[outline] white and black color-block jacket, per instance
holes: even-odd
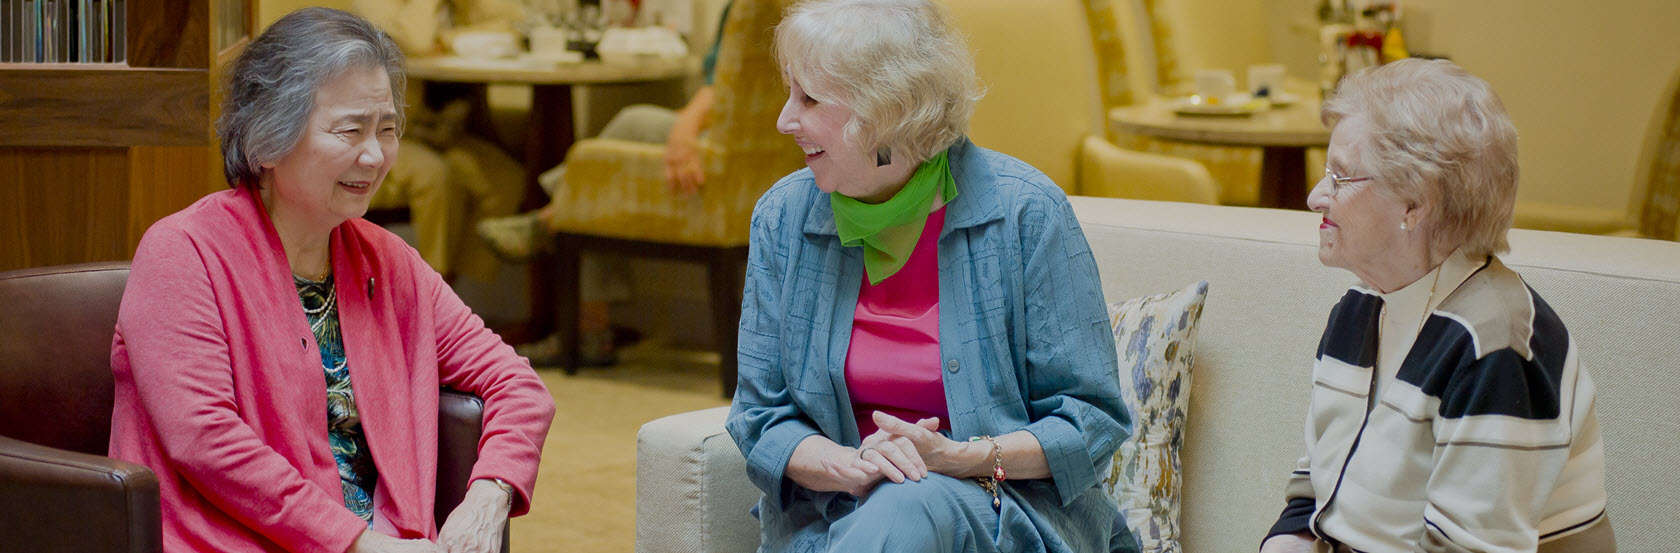
[[[1317,352],[1306,432],[1306,453],[1291,476],[1287,490],[1288,503],[1269,534],[1311,532],[1329,549],[1376,552],[1613,552],[1615,547],[1605,513],[1604,460],[1594,406],[1595,394],[1590,376],[1578,366],[1576,347],[1560,318],[1520,277],[1494,257],[1473,258],[1456,252],[1439,268],[1441,291],[1417,302],[1410,328],[1398,333],[1384,323],[1385,296],[1359,286],[1350,289],[1332,311]],[[1379,371],[1379,345],[1403,347],[1415,328],[1416,336],[1402,358],[1394,355]],[[1395,338],[1379,337],[1379,328],[1388,328]]]

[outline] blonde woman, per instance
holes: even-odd
[[[976,146],[963,135],[978,95],[972,59],[938,6],[924,0],[819,0],[796,5],[776,29],[775,46],[789,94],[777,124],[806,154],[807,167],[782,179],[762,197],[754,212],[739,345],[740,381],[726,427],[746,457],[749,476],[764,493],[756,512],[763,525],[761,551],[1006,551],[1081,552],[1136,551],[1137,543],[1121,522],[1115,505],[1096,486],[1098,469],[1131,428],[1117,390],[1115,359],[1095,262],[1063,192],[1039,171],[1014,158]]]

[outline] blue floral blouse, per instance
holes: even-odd
[[[356,407],[340,329],[335,289],[331,275],[319,283],[294,276],[294,281],[320,351],[325,375],[327,393],[328,439],[338,468],[344,502],[348,509],[371,523],[373,508],[372,498],[378,476]]]

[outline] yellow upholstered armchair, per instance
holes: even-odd
[[[1216,204],[1219,192],[1205,168],[1191,160],[1119,148],[1105,139],[1107,107],[1131,102],[1114,4],[1106,0],[1042,0],[1031,2],[1012,0],[944,0],[955,22],[968,38],[985,92],[970,123],[970,134],[977,144],[1021,159],[1040,169],[1070,194]]]
[[[1640,236],[1668,240],[1680,240],[1680,69],[1671,78],[1649,125],[1637,172],[1636,189],[1629,221]]]
[[[559,271],[557,323],[567,357],[563,368],[575,372],[578,347],[579,253],[588,250],[689,260],[707,264],[717,348],[721,356],[720,380],[726,396],[732,394],[736,380],[735,347],[750,217],[757,198],[779,178],[803,166],[802,152],[775,130],[775,122],[787,95],[772,57],[771,33],[790,0],[735,2],[722,35],[714,78],[715,99],[701,146],[705,182],[696,195],[676,194],[665,179],[662,146],[607,139],[590,139],[577,142],[566,155],[566,178],[554,192],[554,201],[565,208],[556,219],[556,254]]]

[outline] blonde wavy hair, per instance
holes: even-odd
[[[810,0],[793,6],[774,30],[775,53],[785,79],[793,79],[815,100],[847,106],[855,115],[844,127],[844,138],[867,151],[890,147],[894,156],[906,156],[915,164],[927,160],[959,140],[967,131],[969,120],[980,95],[974,64],[963,36],[950,25],[942,8],[928,0]]]
[[[1335,96],[1324,104],[1320,117],[1330,129],[1343,119],[1360,118],[1370,124],[1358,157],[1379,190],[1406,204],[1430,206],[1421,227],[1431,233],[1432,245],[1447,252],[1456,247],[1475,257],[1508,251],[1507,232],[1511,226],[1519,176],[1517,132],[1502,103],[1487,83],[1447,60],[1406,59],[1358,72],[1343,81]]]

